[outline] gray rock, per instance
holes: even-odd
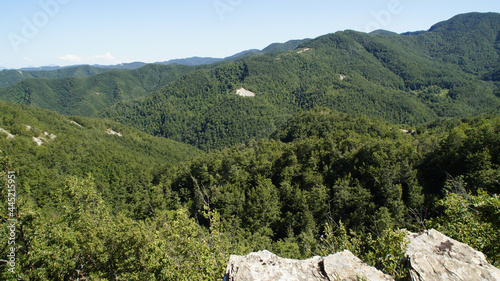
[[[364,263],[347,250],[325,258],[317,256],[306,260],[298,260],[281,258],[266,250],[255,253],[251,253],[246,256],[240,256],[232,255],[229,260],[224,279],[226,281],[276,281],[280,280],[285,281],[293,281],[340,280],[351,280],[355,281],[361,278],[368,280],[394,280],[389,276],[385,275],[376,269]]]
[[[374,267],[370,266],[355,256],[348,250],[343,250],[345,251],[337,253],[334,255],[330,255],[323,260],[324,271],[330,280],[351,280],[355,281],[360,280],[381,280],[395,280],[390,276],[386,275]]]
[[[435,230],[429,230],[419,234],[410,234],[408,238],[410,242],[407,249],[406,255],[409,257],[411,266],[411,278],[416,281],[459,280],[468,280],[472,281],[479,280],[500,280],[500,270],[487,262],[484,255],[480,252],[475,250],[467,245],[452,239]]]
[[[324,280],[335,281],[340,280],[345,281],[370,280],[394,280],[393,278],[366,264],[347,250],[325,257],[314,257],[306,260],[282,259],[269,251],[265,250],[243,256],[231,255],[226,270],[224,281],[299,281],[306,280],[315,281]],[[500,280],[500,269],[489,264],[482,253],[473,249],[467,245],[452,239],[435,230],[429,230],[419,234],[412,234],[408,236],[409,243],[406,253],[410,263],[411,281],[435,281],[444,280],[459,281]]]
[[[291,281],[314,280],[327,280],[320,270],[319,264],[323,259],[320,257],[314,257],[310,259],[302,261],[282,258],[266,250],[265,250],[243,256],[231,255],[226,270],[225,281],[242,281],[287,280]]]

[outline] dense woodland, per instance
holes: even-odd
[[[404,255],[406,231],[419,232],[432,227],[483,252],[491,263],[500,267],[500,37],[500,18],[498,14],[464,14],[432,27],[429,31],[402,35],[387,33],[368,34],[347,31],[270,47],[269,51],[203,67],[171,66],[148,66],[132,71],[110,71],[84,78],[28,79],[0,90],[0,98],[7,97],[9,102],[0,102],[0,199],[0,253],[10,253],[9,207],[15,207],[15,274],[8,271],[7,257],[0,256],[0,280],[76,280],[86,277],[92,280],[221,280],[229,255],[267,249],[283,257],[298,258],[326,255],[345,249],[401,280],[408,270],[400,265]],[[44,100],[39,93],[49,93],[48,109],[41,103],[22,101],[27,98]],[[256,97],[241,97],[234,94],[241,86],[256,93]],[[15,206],[9,199],[8,185],[17,187]],[[98,103],[85,95],[97,91],[104,94]],[[111,98],[111,87],[119,87],[122,96]]]

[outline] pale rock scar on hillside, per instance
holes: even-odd
[[[123,135],[122,133],[118,132],[115,131],[111,129],[107,129],[106,133],[112,135],[116,135],[120,137],[124,136]]]
[[[5,138],[9,139],[13,139],[16,137],[13,135],[8,131],[2,128],[0,128],[0,133],[4,133],[8,136]]]
[[[238,95],[244,97],[255,97],[256,95],[256,94],[243,88],[241,88],[236,91],[236,95]]]

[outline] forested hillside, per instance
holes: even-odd
[[[414,35],[371,35],[352,31],[338,32],[307,41],[292,51],[278,51],[215,67],[190,73],[184,77],[147,96],[144,100],[120,103],[106,111],[102,116],[136,127],[150,134],[162,136],[194,145],[205,150],[226,147],[255,137],[259,138],[269,134],[296,112],[322,106],[348,113],[361,113],[388,121],[413,125],[431,121],[439,117],[461,117],[498,112],[500,107],[500,92],[497,77],[499,57],[498,39],[500,14],[466,14],[436,25],[428,31]],[[257,94],[252,98],[235,96],[236,90],[243,87]]]
[[[7,181],[8,170],[15,174],[18,191],[17,207],[20,224],[17,229],[17,271],[22,280],[101,278],[108,280],[214,280],[221,277],[229,254],[243,254],[265,248],[285,257],[304,258],[348,249],[368,262],[397,277],[407,273],[404,268],[397,268],[404,246],[402,227],[416,232],[433,227],[484,252],[491,263],[498,266],[499,257],[500,163],[500,118],[491,116],[462,119],[446,119],[416,127],[394,124],[357,115],[345,114],[325,108],[319,108],[296,115],[266,139],[256,140],[196,157],[180,164],[175,161],[198,153],[188,147],[179,155],[179,144],[146,136],[125,126],[100,120],[80,118],[61,118],[47,111],[2,104],[3,117],[1,126],[15,137],[2,136],[2,181]],[[39,147],[31,138],[44,134],[47,130],[48,136]],[[7,229],[7,212],[2,210],[2,229]],[[7,240],[2,240],[0,244],[7,252]],[[7,205],[7,194],[2,194],[3,203]],[[2,277],[12,276],[4,269]],[[116,135],[105,135],[110,128]]]
[[[162,86],[181,77],[188,72],[195,70],[194,67],[175,65],[170,66],[156,65],[147,65],[141,68],[133,70],[109,70],[103,73],[84,78],[78,77],[67,77],[55,79],[47,79],[33,78],[25,79],[11,86],[0,89],[0,99],[7,101],[30,106],[49,109],[64,114],[86,116],[91,116],[104,109],[118,102],[130,99],[137,99]],[[46,72],[51,75],[55,75],[55,72]]]
[[[187,159],[200,153],[196,148],[169,140],[150,136],[135,129],[114,122],[80,117],[66,117],[47,110],[34,109],[23,106],[0,102],[0,147],[3,155],[8,157],[16,171],[24,178],[22,188],[23,194],[32,198],[41,207],[52,204],[50,192],[62,187],[67,177],[71,175],[80,177],[91,176],[95,179],[97,187],[103,195],[107,203],[114,205],[117,211],[125,210],[132,211],[131,204],[139,206],[150,195],[148,189],[154,170]]]

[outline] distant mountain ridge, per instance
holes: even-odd
[[[37,71],[56,71],[68,68],[91,67],[109,70],[115,69],[126,70],[131,70],[140,68],[148,64],[154,64],[165,65],[174,64],[194,66],[217,63],[221,61],[237,59],[243,56],[254,54],[270,52],[276,50],[291,50],[297,47],[301,43],[302,43],[311,39],[303,39],[301,40],[291,40],[284,43],[273,43],[267,47],[261,50],[257,49],[251,49],[239,52],[233,55],[224,58],[206,57],[201,57],[197,56],[177,59],[172,59],[167,61],[150,63],[140,62],[122,63],[114,65],[86,65],[88,64],[81,65],[59,66],[55,65],[49,66],[31,67],[27,67],[16,69],[10,69],[0,66],[0,71],[3,70],[32,72]],[[2,87],[1,82],[0,87]]]
[[[17,69],[8,69],[0,67],[0,88],[6,87],[28,78],[44,78],[87,77],[111,70],[136,70],[149,64],[142,62],[132,62],[130,63],[123,63],[115,65],[83,65],[61,66],[51,66],[29,67]],[[168,65],[175,64],[179,65],[196,66],[207,65],[225,61],[230,61],[257,54],[272,51],[276,48],[283,50],[291,50],[297,46],[289,41],[284,43],[274,43],[262,50],[256,49],[252,49],[244,51],[238,53],[224,58],[202,57],[194,57],[178,59],[174,59],[162,62],[156,62],[151,64],[164,65]],[[303,42],[303,40],[293,40],[291,41]]]
[[[86,77],[99,74],[103,72],[108,71],[108,69],[95,67],[87,65],[81,65],[83,66],[63,67],[42,67],[38,69],[34,70],[33,68],[25,68],[18,70],[9,70],[5,69],[0,72],[0,88],[6,87],[14,84],[25,79],[32,78],[52,78],[75,77]]]
[[[250,49],[252,50],[248,50],[240,52],[231,56],[226,57],[224,58],[202,57],[193,57],[181,59],[174,59],[167,61],[154,63],[156,64],[167,65],[172,64],[187,65],[194,66],[212,64],[223,61],[238,59],[238,58],[249,55],[258,53],[261,51],[257,49]]]
[[[373,31],[368,34],[375,35],[399,35],[396,33],[391,31],[380,29]]]
[[[155,64],[159,64],[166,65],[171,64],[190,65],[194,65],[192,66],[199,65],[210,64],[218,62],[223,60],[222,58],[204,57],[193,57],[189,58],[179,59],[173,59],[168,61],[155,63]]]

